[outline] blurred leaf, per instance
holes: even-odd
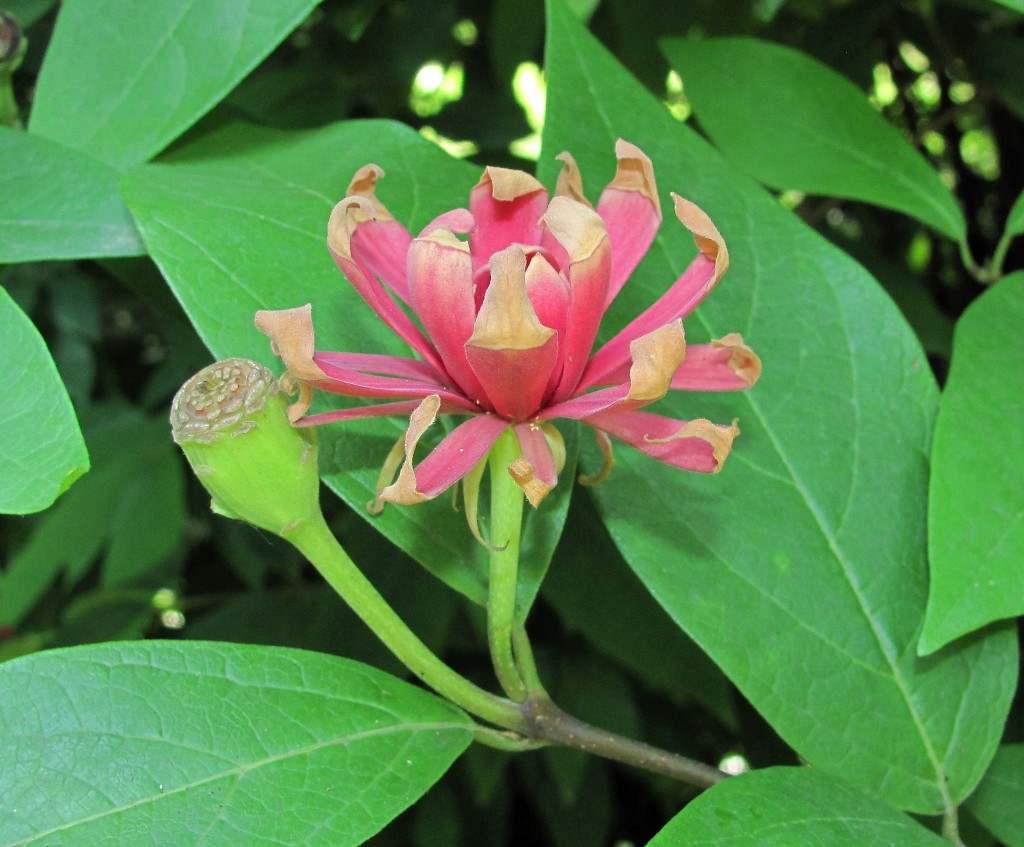
[[[1024,847],[1024,744],[1008,744],[1001,747],[994,758],[991,766],[975,792],[967,801],[966,807],[984,826],[1008,847]]]
[[[950,844],[867,792],[852,788],[814,769],[804,768],[770,768],[748,773],[725,781],[702,794],[685,808],[649,843],[648,847],[753,847],[864,847],[868,845],[898,845],[902,847],[941,847]]]
[[[36,135],[0,126],[0,154],[4,164],[0,175],[0,263],[107,256],[128,256],[143,252],[142,243],[119,192],[119,173],[109,165],[82,153]]]
[[[673,619],[712,657],[786,741],[813,764],[880,791],[893,805],[936,814],[962,800],[980,779],[997,745],[1017,675],[1016,638],[1007,627],[991,631],[923,660],[915,654],[927,594],[924,540],[927,449],[937,393],[920,347],[895,307],[862,268],[786,212],[773,198],[740,176],[687,127],[674,121],[555,1],[549,5],[548,100],[541,176],[554,171],[556,151],[571,149],[591,189],[612,176],[614,138],[624,135],[651,156],[662,190],[682,190],[709,213],[730,243],[731,272],[686,324],[692,342],[740,330],[765,361],[764,377],[750,392],[682,396],[675,391],[658,405],[674,417],[728,421],[738,415],[744,430],[722,475],[685,474],[620,445],[613,476],[592,491],[610,533],[631,566]],[[622,291],[610,316],[636,315],[684,271],[694,253],[693,240],[679,224],[669,219],[638,272]]]
[[[89,457],[72,405],[44,341],[29,319],[4,289],[0,289],[0,360],[7,365],[8,380],[5,392],[5,410],[0,416],[0,513],[26,514],[46,509],[89,468]]]
[[[288,308],[312,301],[319,349],[409,354],[402,344],[362,302],[332,261],[323,240],[332,204],[341,199],[353,173],[372,159],[389,172],[378,192],[392,213],[415,233],[441,212],[467,203],[468,192],[476,179],[476,168],[449,157],[406,126],[385,121],[341,123],[318,131],[290,134],[236,125],[188,149],[171,164],[145,165],[126,176],[125,193],[151,252],[204,341],[217,357],[246,356],[281,371],[266,339],[253,326],[253,313],[260,308]],[[477,602],[485,602],[486,550],[471,537],[461,509],[454,509],[447,495],[416,507],[387,507],[380,517],[369,518],[365,507],[374,497],[381,465],[408,420],[382,418],[320,428],[321,471],[328,485],[389,540],[451,586]],[[562,530],[572,486],[559,485],[537,510],[529,509],[525,520],[519,614],[528,611]],[[565,428],[568,456],[562,479],[574,478],[576,429]]]
[[[318,0],[251,0],[242,4],[227,0],[181,0],[171,3],[135,3],[130,0],[64,0],[39,78],[30,119],[30,131],[87,152],[119,169],[147,160],[162,150],[222,98],[266,56],[315,6]]]
[[[1024,0],[991,0],[994,2],[1018,12],[1024,13]]]
[[[105,548],[103,582],[108,585],[130,581],[150,570],[173,552],[179,543],[184,519],[182,469],[165,419],[143,419],[131,412],[116,418],[101,431],[87,429],[95,468],[50,511],[41,516],[26,544],[12,554],[0,596],[0,623],[19,623],[61,573],[66,571],[71,584],[79,580]],[[98,409],[96,414],[117,414],[112,410]]]
[[[663,42],[663,50],[682,77],[685,89],[702,127],[728,158],[757,179],[774,188],[856,199],[908,213],[956,241],[965,237],[965,221],[951,193],[921,155],[868,102],[866,95],[848,80],[797,50],[768,42],[739,38],[706,40],[673,39]]]
[[[962,635],[999,619],[1024,614],[1024,434],[1019,422],[1024,415],[1024,399],[1019,386],[1024,368],[1024,271],[1005,277],[974,302],[964,313],[957,324],[951,369],[942,399],[932,447],[932,468],[928,514],[931,586],[920,650],[928,654]]]
[[[514,763],[522,778],[523,790],[529,802],[536,806],[545,825],[551,843],[556,847],[579,847],[583,845],[601,845],[610,843],[610,833],[612,814],[615,807],[609,776],[609,767],[603,760],[591,757],[585,763],[580,787],[571,802],[566,802],[554,781],[554,776],[542,769],[538,758],[519,757]]]
[[[341,659],[285,649],[195,642],[151,642],[101,645],[35,654],[0,665],[0,743],[5,751],[5,766],[0,772],[0,793],[5,799],[5,814],[0,820],[0,844],[86,844],[97,847],[137,845],[244,843],[256,847],[289,844],[331,847],[360,844],[427,790],[471,741],[471,725],[462,713],[435,697],[374,669]]]
[[[29,27],[56,5],[57,0],[4,0],[4,9],[12,15],[23,29]]]

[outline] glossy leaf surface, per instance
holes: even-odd
[[[31,131],[88,153],[119,168],[147,160],[169,144],[231,90],[264,57],[309,13],[318,0],[251,0],[243,4],[227,0],[184,0],[167,3],[135,3],[128,0],[66,0],[62,6],[36,89],[30,124]]]
[[[932,448],[932,468],[928,522],[931,586],[925,627],[921,640],[921,651],[932,652],[955,638],[993,621],[1024,613],[1024,433],[1019,423],[1024,416],[1024,396],[1018,388],[1024,368],[1024,273],[1015,273],[998,282],[964,312],[957,324],[951,369],[943,395]]]
[[[700,125],[729,160],[757,179],[774,188],[861,200],[901,211],[915,217],[953,239],[962,239],[966,225],[953,197],[922,155],[868,103],[866,94],[842,76],[803,53],[784,46],[757,40],[740,38],[703,40],[673,39],[665,41],[663,51],[680,74]]]
[[[8,370],[4,407],[0,415],[0,513],[25,514],[45,509],[89,469],[89,457],[71,402],[44,341],[29,319],[4,289],[0,288],[0,358]]]
[[[809,845],[816,847],[863,847],[867,845],[899,845],[903,847],[940,847],[948,843],[910,818],[892,809],[878,798],[811,769],[771,768],[749,773],[724,782],[701,795],[684,809],[649,843],[649,847],[778,847]]]
[[[612,146],[620,134],[651,155],[664,203],[675,189],[705,208],[731,247],[732,267],[711,297],[686,322],[688,340],[698,342],[739,330],[765,361],[762,381],[747,394],[669,396],[660,407],[681,418],[740,419],[742,433],[723,472],[713,478],[681,473],[618,445],[614,474],[592,490],[613,538],[636,573],[675,621],[699,643],[789,743],[814,764],[878,791],[896,806],[934,814],[965,797],[978,781],[995,750],[1016,677],[1016,643],[1011,631],[995,630],[924,661],[915,654],[926,598],[924,534],[927,451],[937,395],[924,355],[901,316],[863,269],[812,232],[746,179],[639,87],[558,3],[550,4],[548,49],[549,87],[542,167],[552,173],[558,151],[572,149],[589,190],[601,185],[614,166]],[[668,219],[640,269],[621,294],[612,318],[623,322],[656,298],[685,269],[695,250],[684,228]],[[585,450],[580,465],[588,472],[599,459]]]
[[[0,819],[0,845],[89,845],[99,847],[196,844],[299,845],[334,847],[360,844],[426,791],[471,741],[470,722],[457,710],[429,694],[374,669],[347,660],[280,648],[167,641],[97,645],[36,654],[0,665],[0,739],[5,753],[0,782],[6,812]]]
[[[0,262],[9,263],[53,259],[135,255],[143,252],[142,242],[120,195],[119,184],[120,175],[115,168],[88,155],[42,137],[0,126],[0,151],[5,165],[0,171]]]
[[[976,791],[967,801],[967,809],[991,832],[1009,847],[1024,847],[1024,744],[1005,744],[998,751],[989,770]]]

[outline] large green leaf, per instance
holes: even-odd
[[[0,127],[0,154],[5,165],[0,171],[0,261],[8,263],[52,259],[135,255],[143,252],[142,243],[119,191],[120,174],[113,167],[90,156],[33,134]]]
[[[927,594],[924,551],[927,448],[937,395],[924,355],[899,313],[866,272],[741,176],[687,127],[674,121],[561,6],[552,1],[549,14],[548,105],[542,164],[549,174],[559,150],[571,149],[592,192],[613,174],[612,146],[620,134],[651,155],[662,191],[677,190],[704,206],[729,241],[733,267],[711,297],[685,323],[693,342],[740,330],[765,360],[762,382],[745,394],[670,394],[660,407],[678,418],[740,419],[744,429],[722,474],[711,477],[685,474],[619,445],[614,474],[593,490],[606,524],[626,559],[664,608],[715,660],[786,740],[811,762],[881,792],[893,805],[924,812],[940,812],[970,793],[995,751],[1016,678],[1016,640],[1009,629],[993,630],[924,660],[915,654]],[[684,270],[694,253],[692,240],[679,223],[668,219],[640,269],[620,295],[610,318],[621,323],[653,301]],[[588,471],[595,457],[584,454],[581,463]]]
[[[954,198],[925,160],[894,127],[869,105],[866,95],[844,77],[795,49],[753,39],[731,38],[704,40],[674,39],[664,42],[664,53],[683,78],[686,93],[704,130],[727,157],[752,176],[774,188],[795,189],[809,193],[858,199],[910,214],[957,241],[965,236],[965,222]]]
[[[348,285],[325,248],[326,224],[333,204],[341,199],[355,170],[372,160],[388,172],[378,192],[390,210],[415,233],[443,210],[465,205],[478,170],[448,156],[408,128],[396,123],[374,121],[339,124],[314,132],[289,134],[246,127],[231,128],[187,152],[187,157],[173,163],[142,166],[127,176],[124,191],[147,245],[209,349],[218,357],[247,356],[280,370],[267,341],[253,326],[253,314],[259,308],[285,308],[312,302],[319,349],[409,354]],[[417,507],[387,507],[374,524],[393,542],[467,597],[485,602],[487,551],[470,536],[464,515],[443,498]],[[329,485],[362,515],[373,498],[381,465],[408,422],[403,419],[376,419],[321,428],[321,469]],[[529,608],[562,529],[571,486],[558,486],[538,510],[528,510],[523,546],[524,577],[520,586],[521,615]],[[569,457],[563,478],[573,479],[575,432],[566,430]]]
[[[29,319],[4,289],[0,288],[0,358],[7,366],[4,410],[0,415],[0,512],[23,514],[44,510],[79,477],[89,469],[89,457],[69,397],[43,340]]]
[[[110,643],[35,654],[0,665],[0,744],[5,752],[0,781],[5,813],[0,818],[0,845],[84,845],[110,847],[181,844],[331,847],[360,844],[425,792],[472,740],[471,724],[463,714],[437,698],[372,668],[347,660],[289,649],[196,642]]]
[[[319,0],[175,0],[171,2],[139,3],[128,0],[64,0],[39,78],[30,121],[30,131],[79,149],[120,168],[147,160],[163,149],[222,98],[307,16]]]
[[[967,807],[988,830],[999,838],[1008,847],[1024,847],[1024,744],[1009,744],[1001,747],[977,790],[967,801]]]
[[[694,800],[649,842],[649,847],[783,847],[865,847],[869,845],[898,845],[902,847],[941,847],[948,843],[913,820],[889,807],[875,796],[849,786],[812,769],[771,768],[749,773],[723,782]]]
[[[1024,234],[1024,191],[1017,198],[1009,213],[1005,227],[1006,234],[1014,236]]]
[[[1020,389],[1024,363],[1024,271],[1005,278],[979,298],[962,314],[956,329],[951,370],[943,393],[932,449],[932,469],[928,515],[931,585],[925,626],[919,647],[926,653],[992,621],[1024,613],[1024,447],[1024,431],[1019,423],[1024,415],[1024,397]]]

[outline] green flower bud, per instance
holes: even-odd
[[[173,439],[182,449],[197,476],[212,497],[212,510],[222,515],[239,519],[282,536],[309,519],[320,520],[316,438],[313,429],[293,427],[287,419],[287,400],[270,371],[256,363],[238,358],[220,361],[203,369],[182,386],[172,402],[170,419]]]

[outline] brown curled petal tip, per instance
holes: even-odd
[[[307,304],[300,307],[282,310],[259,310],[255,316],[255,324],[258,329],[270,338],[273,352],[281,358],[291,376],[300,381],[314,381],[326,378],[326,376],[313,359],[314,349],[314,333],[311,315],[311,305]]]
[[[658,444],[681,439],[698,438],[708,443],[712,449],[712,454],[716,463],[713,473],[720,472],[732,446],[734,439],[741,433],[735,420],[728,426],[717,425],[706,419],[696,419],[685,423],[674,435],[661,439],[646,438],[647,443]]]
[[[334,206],[329,219],[327,231],[327,242],[330,249],[344,258],[352,258],[351,241],[353,235],[360,224],[371,220],[380,219],[379,214],[381,208],[371,199],[363,195],[355,194],[345,197]]]
[[[540,221],[566,250],[572,262],[584,260],[593,255],[601,243],[608,238],[604,222],[597,212],[585,205],[566,196],[557,196],[552,198],[545,213]]]
[[[724,239],[708,215],[697,205],[673,193],[672,195],[676,215],[683,224],[692,234],[699,250],[709,259],[715,263],[715,280],[721,277],[729,266],[728,252]]]
[[[584,195],[581,175],[577,164],[569,152],[563,152],[555,158],[564,163],[558,177],[556,187],[556,196],[565,196],[585,205],[593,206]]]
[[[384,176],[384,171],[375,164],[367,164],[358,170],[351,180],[346,195],[350,197],[357,196],[368,200],[373,206],[373,218],[379,220],[394,220],[393,216],[375,194],[376,182]]]
[[[543,185],[533,176],[520,170],[489,166],[485,170],[476,186],[490,184],[492,197],[496,200],[504,202],[512,201],[526,195],[545,190]]]
[[[440,397],[436,395],[428,395],[410,415],[410,422],[404,437],[404,461],[395,482],[385,487],[379,494],[378,503],[384,501],[404,505],[414,505],[429,499],[417,490],[417,481],[413,465],[413,455],[420,438],[435,421],[440,407]]]
[[[528,500],[533,507],[537,508],[551,490],[551,486],[545,483],[536,476],[532,464],[521,455],[508,468],[508,472],[523,491]]]
[[[639,192],[646,196],[652,203],[660,215],[661,209],[652,162],[640,148],[620,138],[616,143],[615,150],[618,160],[617,173],[607,188]]]
[[[753,350],[744,343],[742,336],[738,333],[730,333],[722,338],[713,340],[710,345],[715,348],[725,348],[731,352],[727,364],[739,377],[747,383],[747,387],[752,387],[758,380],[762,371],[761,360]]]
[[[632,363],[629,374],[630,386],[627,399],[645,405],[661,398],[668,392],[673,376],[685,358],[685,337],[681,319],[677,320],[630,342]]]

